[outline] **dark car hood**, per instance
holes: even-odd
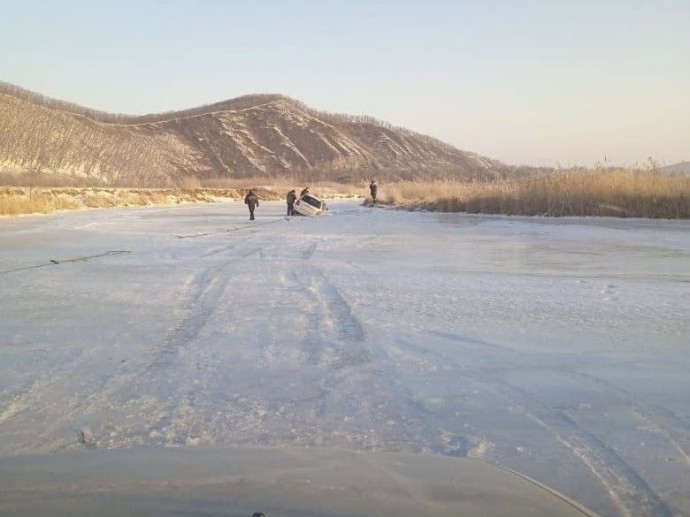
[[[254,512],[263,512],[269,517],[294,516],[392,516],[401,517],[474,515],[493,516],[578,516],[594,514],[557,493],[514,472],[477,460],[424,455],[350,452],[314,449],[176,449],[151,448],[114,451],[88,451],[40,456],[21,456],[0,458],[0,515],[141,516],[196,515],[249,517]]]

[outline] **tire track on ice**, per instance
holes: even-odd
[[[13,427],[35,429],[37,425],[34,415],[38,415],[40,419],[54,407],[63,403],[55,398],[59,392],[59,384],[70,378],[74,364],[82,364],[83,352],[79,350],[72,350],[48,366],[38,375],[17,392],[13,394],[2,394],[10,399],[8,404],[0,413],[0,423],[3,431],[11,431]],[[14,443],[11,449],[5,452],[12,454],[16,454],[38,450],[43,446],[43,440],[36,440],[34,435],[21,432],[24,443]],[[43,436],[42,432],[37,436]]]
[[[148,366],[146,371],[168,367],[181,348],[192,342],[200,333],[213,313],[229,282],[229,277],[225,276],[219,279],[219,275],[231,262],[222,265],[212,269],[206,268],[195,275],[188,284],[192,289],[194,293],[187,305],[187,313],[154,353],[154,358]]]
[[[307,266],[291,269],[285,279],[292,290],[310,295],[299,297],[302,313],[306,318],[304,332],[300,345],[304,365],[319,373],[316,395],[311,404],[313,411],[312,421],[318,436],[328,436],[331,445],[373,449],[382,448],[381,437],[375,433],[376,421],[385,420],[383,409],[387,402],[380,371],[375,366],[371,351],[366,344],[364,328],[354,314],[348,301],[319,269]]]
[[[583,372],[571,370],[570,373],[575,376],[586,380],[592,383],[603,387],[609,391],[616,393],[623,404],[651,426],[651,430],[662,436],[677,450],[688,466],[690,466],[690,454],[682,444],[690,440],[690,427],[670,409],[654,404],[648,404],[635,399],[631,393],[624,389],[600,378]]]
[[[317,302],[311,298],[304,298],[303,295],[300,299],[302,311],[302,315],[305,319],[303,331],[304,335],[300,341],[299,346],[300,352],[303,358],[303,362],[310,366],[316,366],[321,363],[323,352],[323,344],[321,338],[321,315]],[[307,290],[307,286],[294,269],[290,269],[284,278],[284,282],[290,290],[299,293],[303,293]]]
[[[364,440],[372,448],[383,448],[387,450],[428,451],[462,456],[470,446],[461,438],[451,443],[444,443],[441,430],[434,427],[432,414],[402,382],[394,379],[394,362],[384,348],[367,346],[365,329],[354,314],[351,304],[318,268],[308,266],[291,269],[283,281],[296,291],[313,295],[300,298],[306,319],[301,347],[306,363],[311,366],[326,366],[327,372],[319,384],[319,395],[316,400],[317,414],[320,419],[334,422],[336,430],[352,435],[375,432],[373,436]],[[357,418],[344,425],[342,419]]]
[[[543,406],[526,392],[504,381],[494,379],[487,382],[487,378],[477,377],[479,381],[507,400],[522,407],[526,416],[545,429],[574,455],[582,461],[606,489],[611,499],[626,517],[651,515],[665,517],[672,517],[672,512],[666,504],[646,482],[633,467],[629,464],[610,447],[598,438],[581,427],[563,411],[554,411]]]
[[[0,424],[4,423],[37,403],[37,397],[36,392],[40,389],[48,388],[55,380],[60,378],[60,375],[55,371],[65,365],[71,363],[71,356],[68,358],[64,358],[56,364],[51,365],[50,371],[43,373],[32,380],[22,389],[12,394],[3,395],[11,399],[10,401],[0,413]]]
[[[75,404],[72,410],[68,410],[59,418],[53,421],[40,435],[44,438],[60,433],[61,429],[69,428],[79,430],[85,426],[90,428],[89,415],[94,411],[124,411],[125,406],[130,411],[142,411],[141,404],[146,397],[154,396],[152,389],[156,390],[169,385],[170,379],[166,378],[166,373],[181,350],[197,337],[214,311],[215,306],[226,290],[230,277],[220,273],[234,262],[230,260],[214,267],[205,267],[188,278],[181,290],[189,293],[185,304],[184,315],[172,331],[163,340],[160,344],[133,364],[129,364],[122,369],[117,369],[90,386],[91,394]],[[112,441],[107,437],[94,432],[90,444],[100,447],[104,444],[111,447]],[[61,443],[55,443],[53,451],[72,447],[74,442]],[[170,397],[163,397],[155,407],[150,409],[160,412],[160,403]],[[100,418],[96,425],[102,426],[103,422]],[[123,428],[119,427],[118,432],[123,432]]]
[[[611,500],[626,517],[651,515],[666,517],[671,517],[672,513],[668,506],[631,465],[627,462],[603,441],[577,424],[565,411],[549,409],[527,392],[496,377],[496,374],[478,373],[456,362],[454,358],[436,351],[435,355],[460,374],[476,382],[495,394],[513,404],[521,407],[525,416],[546,430],[563,446],[583,463],[606,490]],[[524,354],[514,351],[510,354],[515,358],[527,358]],[[424,349],[416,347],[422,353],[429,353]],[[490,347],[494,353],[499,347]],[[471,341],[469,345],[476,345],[476,341]]]
[[[192,290],[186,301],[186,314],[171,333],[141,361],[127,369],[115,371],[99,380],[98,384],[90,388],[91,394],[79,402],[76,407],[54,422],[43,434],[50,435],[55,434],[68,423],[68,427],[93,428],[89,423],[91,413],[109,408],[116,411],[133,412],[140,412],[147,407],[152,411],[161,412],[163,402],[172,396],[155,395],[156,391],[169,388],[170,379],[164,378],[180,351],[197,337],[210,317],[215,305],[224,292],[229,279],[223,278],[219,279],[218,275],[229,263],[213,268],[206,267],[193,275],[183,285],[182,291]],[[89,439],[93,446],[112,446],[112,439],[106,436],[105,429],[101,433],[93,432]],[[132,438],[132,429],[128,428],[125,419],[117,424],[116,438],[122,440],[124,435]],[[152,396],[156,396],[158,402],[152,407],[145,406],[146,402]],[[99,416],[97,426],[101,428],[104,422]],[[68,448],[74,444],[66,443],[61,448]]]
[[[149,435],[155,443],[181,445],[199,443],[229,445],[238,440],[244,443],[254,443],[254,439],[263,440],[258,437],[269,406],[283,397],[259,396],[250,389],[251,394],[245,398],[241,396],[228,407],[221,409],[217,401],[218,394],[222,392],[223,366],[216,361],[212,345],[209,349],[201,343],[193,351],[197,370],[182,377],[172,390],[169,386],[157,394],[157,419],[148,426],[157,436]],[[246,275],[257,277],[256,284],[271,285],[276,274],[275,260],[294,257],[282,257],[285,247],[265,244],[261,246],[239,248],[231,253],[238,259],[250,262],[248,271],[243,267]],[[254,365],[257,371],[277,365],[280,370],[282,360],[291,363],[290,351],[277,345],[280,341],[270,324],[256,329],[253,337],[257,340],[253,350],[257,355]],[[286,303],[283,297],[272,297],[262,304],[262,310],[269,314]],[[212,286],[201,294],[209,305],[214,306],[218,301],[216,296],[212,296]],[[186,333],[194,333],[199,322],[184,321],[179,325],[186,329]],[[241,278],[240,286],[246,284],[246,278]],[[150,375],[154,377],[158,374],[153,371]],[[173,335],[173,341],[181,338]],[[288,247],[289,254],[295,250]],[[274,437],[268,432],[269,440]],[[203,284],[201,277],[197,283]],[[148,390],[156,390],[152,385]],[[169,359],[174,359],[174,353]],[[188,371],[195,369],[187,367]]]
[[[364,344],[364,330],[358,319],[353,315],[351,306],[343,297],[336,287],[331,284],[323,274],[315,268],[309,267],[301,270],[291,269],[287,278],[296,292],[309,293],[313,295],[304,300],[304,296],[300,297],[303,303],[307,317],[306,334],[302,341],[302,347],[308,364],[314,365],[325,362],[334,370],[350,367],[355,367],[372,361]]]
[[[412,444],[414,452],[428,452],[448,456],[464,457],[472,447],[471,441],[462,434],[449,433],[439,425],[438,416],[432,409],[428,408],[415,392],[396,376],[390,373],[384,376],[383,382],[386,390],[394,396],[391,406],[395,420],[400,422],[405,433],[400,441]],[[398,365],[394,357],[401,349],[392,347],[390,352],[382,347],[377,350],[381,364],[389,364],[392,371]],[[395,334],[394,344],[402,345],[407,350],[416,350],[427,354],[403,336]]]
[[[206,267],[189,278],[182,290],[192,292],[186,303],[186,313],[175,328],[164,340],[154,353],[155,357],[148,366],[147,370],[153,369],[164,366],[164,361],[169,360],[180,349],[195,339],[204,327],[216,309],[218,302],[222,297],[233,275],[221,275],[225,269],[232,265],[236,265],[238,260],[244,260],[256,254],[263,257],[263,253],[260,247],[255,247],[248,250],[240,249],[240,253],[236,255],[226,255],[224,262],[213,267]],[[232,243],[217,248],[206,254],[202,254],[200,258],[206,258],[210,256],[237,249]]]
[[[690,426],[669,409],[659,405],[646,403],[633,396],[630,392],[605,380],[572,368],[561,368],[557,365],[553,365],[557,374],[571,377],[579,381],[583,380],[589,383],[601,387],[614,397],[631,412],[649,424],[652,430],[669,442],[679,453],[685,462],[690,466],[690,454],[683,444],[690,441]],[[432,334],[472,348],[475,351],[479,350],[488,353],[510,355],[513,370],[517,363],[527,368],[534,368],[534,363],[530,363],[527,355],[509,347],[446,332],[433,331]]]
[[[302,251],[302,259],[306,260],[310,260],[314,255],[316,251],[318,246],[318,242],[314,242],[311,244]]]
[[[156,419],[145,427],[150,431],[146,440],[153,439],[150,432],[158,432],[158,441],[163,440],[163,445],[185,445],[191,437],[190,430],[205,429],[204,416],[196,410],[207,391],[204,385],[190,385],[189,379],[181,378],[177,384],[171,387],[168,374],[174,367],[181,350],[186,348],[194,342],[217,310],[218,305],[226,291],[232,277],[237,273],[229,275],[223,272],[226,268],[261,252],[260,248],[252,248],[221,264],[211,268],[205,268],[194,275],[189,281],[185,290],[191,289],[193,293],[186,305],[186,314],[153,353],[153,358],[135,382],[136,389],[130,391],[130,400],[136,400],[136,395],[143,394],[153,401],[156,413]],[[201,376],[207,384],[219,368],[208,356],[204,350],[199,350],[196,368],[200,369],[203,361],[205,370]]]
[[[248,421],[255,430],[261,424],[254,413],[245,420],[234,420],[232,426],[228,427],[227,414],[220,412],[212,394],[220,389],[219,382],[223,377],[222,366],[217,360],[213,345],[209,346],[201,343],[193,348],[195,364],[192,376],[182,376],[172,392],[169,385],[157,394],[157,420],[147,427],[157,434],[157,443],[163,440],[162,445],[216,444],[219,440],[227,446],[227,436],[237,436],[238,426],[243,427]],[[163,375],[173,364],[179,351],[195,341],[202,330],[217,311],[218,304],[222,299],[231,278],[239,276],[239,271],[231,275],[220,274],[226,267],[239,261],[250,261],[259,267],[246,274],[275,274],[275,268],[271,265],[262,264],[266,254],[261,246],[250,248],[242,248],[233,253],[232,260],[213,269],[208,277],[202,273],[190,283],[197,285],[197,295],[188,314],[178,326],[183,332],[173,332],[171,340],[166,344],[169,348],[162,357],[151,363],[151,375],[154,380],[158,374]],[[265,367],[270,361],[272,341],[268,335],[266,340],[260,340],[255,350],[259,353],[257,367]],[[161,378],[159,383],[148,381],[149,386],[155,390],[155,385],[165,385],[166,378]],[[258,405],[252,409],[263,406],[265,401],[255,401]],[[222,285],[214,285],[218,278],[222,276]]]
[[[316,413],[321,428],[333,426],[332,434],[345,437],[348,446],[355,444],[363,450],[396,450],[422,452],[448,452],[448,446],[441,443],[440,430],[434,428],[432,412],[422,404],[404,384],[395,378],[394,362],[384,348],[367,341],[364,327],[354,314],[352,306],[332,282],[319,269],[308,267],[290,270],[289,280],[294,289],[313,293],[302,306],[308,316],[304,342],[308,350],[307,363],[313,366],[325,366],[326,372],[319,384],[319,395],[315,401]],[[454,451],[458,455],[468,447],[462,442]],[[421,428],[423,437],[419,436]]]

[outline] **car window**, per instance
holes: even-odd
[[[306,195],[302,197],[303,201],[312,206],[319,209],[322,207],[322,202],[317,199],[307,195]]]

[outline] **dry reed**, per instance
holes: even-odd
[[[0,215],[18,216],[16,215],[41,213],[46,214],[61,210],[70,210],[90,208],[105,208],[150,205],[165,205],[185,203],[212,202],[233,199],[241,199],[246,192],[232,189],[202,189],[190,190],[168,189],[85,189],[69,188],[65,189],[27,188],[0,187]],[[276,199],[277,195],[261,192],[263,199]]]
[[[526,178],[488,182],[404,182],[385,186],[380,189],[380,202],[435,211],[521,215],[566,216],[601,216],[663,218],[675,219],[690,218],[690,177],[664,175],[659,172],[620,170],[601,170],[557,172]]]

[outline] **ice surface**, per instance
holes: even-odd
[[[0,454],[13,455],[74,449],[218,445],[331,447],[479,457],[522,471],[606,515],[690,515],[690,222],[583,218],[557,219],[437,214],[361,208],[354,202],[333,202],[330,217],[283,219],[284,204],[265,202],[257,210],[257,220],[250,224],[244,204],[102,210],[0,220]],[[70,262],[110,251],[130,251]]]

